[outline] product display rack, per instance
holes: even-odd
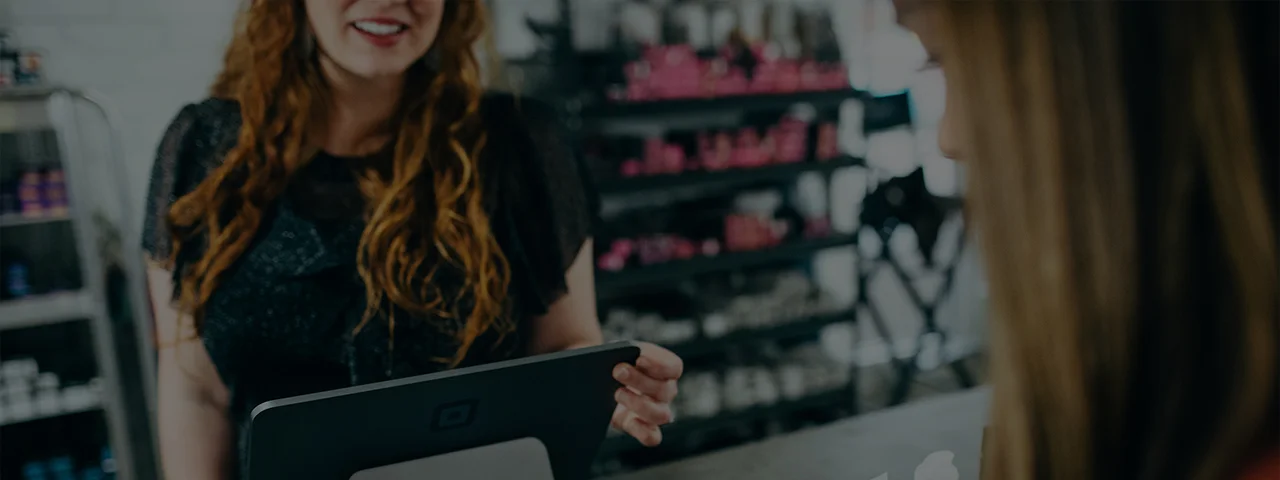
[[[842,90],[732,96],[698,99],[659,100],[638,102],[599,103],[585,108],[582,113],[583,118],[588,121],[627,119],[656,116],[668,116],[714,112],[736,112],[785,109],[797,104],[809,104],[817,106],[838,105],[845,101],[865,98],[865,93],[851,88]]]
[[[150,348],[141,348],[137,359],[125,354],[121,345],[151,345],[149,323],[115,318],[108,293],[107,272],[110,264],[100,243],[108,233],[103,231],[93,207],[92,183],[79,106],[95,107],[111,130],[110,113],[91,97],[69,89],[50,87],[19,87],[0,89],[0,135],[51,135],[55,140],[50,151],[44,153],[47,160],[53,160],[65,176],[66,215],[42,216],[25,215],[0,217],[0,240],[30,235],[30,229],[59,227],[63,230],[36,233],[61,236],[69,233],[75,252],[64,252],[78,259],[79,288],[49,293],[38,292],[0,301],[0,338],[44,328],[85,328],[91,338],[91,352],[59,352],[92,358],[101,387],[97,402],[70,404],[52,413],[9,419],[0,427],[0,441],[14,442],[4,438],[8,428],[39,429],[39,422],[100,411],[105,420],[108,446],[114,461],[116,479],[154,478],[155,470],[151,446],[150,418],[154,389]],[[136,313],[147,305],[140,251],[114,252],[126,259],[113,267],[124,271],[130,282],[128,302]],[[72,442],[76,431],[63,429],[58,441]],[[121,332],[136,332],[137,338],[120,338]],[[120,162],[118,143],[113,143],[115,161]],[[112,143],[119,138],[109,132]],[[123,171],[117,164],[109,169]],[[141,362],[141,373],[134,362]],[[145,390],[144,396],[134,390]],[[63,346],[50,346],[54,351]]]
[[[719,353],[728,349],[757,343],[797,337],[814,334],[831,325],[848,322],[855,318],[857,312],[849,310],[844,310],[834,313],[811,316],[766,327],[740,329],[715,338],[701,337],[685,342],[666,346],[686,361],[708,355]]]
[[[598,96],[583,93],[593,90],[583,85],[579,52],[574,51],[570,1],[559,0],[560,25],[533,25],[548,38],[551,51],[541,58],[554,66],[555,80],[544,94],[556,100],[566,118],[572,140],[581,144],[585,132],[609,125],[656,121],[707,114],[717,115],[786,110],[797,105],[808,105],[819,111],[837,111],[845,102],[865,99],[864,92],[851,88],[837,90],[741,95],[712,98],[670,99],[635,102],[605,102]],[[628,268],[618,271],[597,271],[596,290],[599,301],[607,302],[656,287],[670,287],[701,275],[736,272],[786,262],[804,264],[823,251],[857,246],[857,236],[832,232],[826,236],[792,239],[774,247],[751,251],[721,252],[717,255]],[[599,193],[607,199],[672,191],[680,189],[793,180],[810,172],[821,174],[829,191],[834,171],[866,164],[863,159],[848,156],[820,159],[811,157],[802,162],[713,171],[603,179],[595,184]],[[708,418],[686,418],[664,428],[664,449],[679,448],[700,433],[793,418],[802,412],[818,411],[857,414],[857,374],[854,368],[849,383],[832,390],[808,393],[804,396],[739,410],[727,410]],[[702,335],[687,341],[667,346],[687,360],[718,355],[756,345],[815,336],[827,326],[856,322],[855,310],[839,310],[757,328],[737,330],[712,339]],[[606,463],[641,446],[638,442],[626,436],[614,436],[606,440],[597,458]]]
[[[852,235],[833,234],[826,237],[791,241],[777,247],[755,251],[726,253],[713,257],[705,257],[670,262],[653,266],[639,267],[618,272],[600,272],[597,276],[597,298],[606,299],[631,293],[636,289],[651,285],[669,285],[673,282],[680,282],[702,274],[734,271],[789,260],[801,261],[823,250],[854,245],[856,237]]]
[[[921,362],[928,337],[935,336],[939,338],[937,345],[941,348],[946,345],[947,332],[938,325],[937,318],[938,308],[950,293],[958,266],[966,244],[967,234],[962,230],[957,236],[956,251],[952,260],[941,268],[942,281],[934,298],[926,300],[913,285],[914,280],[889,249],[890,232],[864,225],[858,230],[873,232],[879,238],[881,247],[877,255],[862,264],[858,273],[858,282],[863,292],[868,286],[870,277],[883,268],[888,268],[901,283],[912,305],[920,312],[923,324],[917,336],[916,347],[906,359],[891,358],[891,362],[898,375],[891,390],[886,406],[897,406],[905,403],[918,374],[922,371]],[[943,364],[949,369],[962,389],[969,389],[977,385],[976,378],[960,358],[947,358],[944,352],[939,352]],[[866,309],[878,334],[887,341],[892,338],[877,306],[864,294],[859,300],[859,306]],[[957,199],[946,203],[948,210],[958,211],[963,207]]]
[[[758,181],[794,178],[809,172],[827,173],[843,168],[865,165],[863,159],[850,156],[845,156],[833,159],[789,164],[778,164],[752,168],[730,169],[721,171],[699,172],[691,172],[679,174],[654,175],[605,180],[596,183],[598,190],[613,195],[617,195],[663,189],[673,189],[712,183],[749,183]]]
[[[961,253],[957,251],[955,261],[942,268],[943,281],[937,297],[926,302],[886,246],[876,254],[863,252],[861,239],[869,227],[860,223],[853,232],[791,241],[769,249],[716,255],[597,273],[597,297],[604,303],[652,288],[669,288],[699,275],[738,271],[788,261],[803,263],[819,252],[839,247],[856,249],[854,264],[857,296],[848,310],[755,329],[737,330],[714,339],[703,336],[667,346],[686,359],[717,355],[758,345],[812,336],[829,325],[854,324],[861,318],[870,320],[873,334],[890,346],[889,359],[897,378],[886,403],[891,406],[903,402],[921,367],[925,337],[947,337],[936,321],[937,306],[949,291]],[[554,99],[564,113],[573,139],[581,144],[585,131],[614,130],[618,127],[688,124],[687,118],[716,118],[759,111],[781,111],[803,103],[818,111],[834,112],[851,100],[861,103],[861,128],[865,134],[913,125],[913,106],[909,92],[877,96],[855,89],[701,98],[608,102],[598,89],[584,83],[582,59],[594,56],[574,51],[571,0],[558,0],[561,23],[534,25],[551,48],[538,57],[553,80],[539,94]],[[600,179],[596,186],[603,197],[640,198],[651,193],[708,187],[724,189],[730,184],[746,184],[793,180],[812,171],[822,174],[829,191],[835,172],[852,166],[868,169],[868,193],[876,187],[874,168],[860,158],[847,157],[753,168]],[[724,411],[711,418],[683,418],[664,429],[664,451],[675,451],[704,438],[700,433],[738,426],[759,425],[772,420],[798,419],[798,413],[845,410],[855,415],[861,410],[858,388],[859,367],[852,368],[848,387],[734,411]],[[883,268],[892,269],[925,319],[915,351],[895,354],[894,339],[868,290],[870,277]],[[617,460],[640,448],[639,442],[624,436],[612,436],[601,447],[598,474],[618,470]],[[962,387],[971,387],[975,381],[960,361],[944,358]],[[884,246],[890,232],[877,231]],[[878,408],[880,402],[868,402],[867,407]],[[676,457],[657,455],[668,460]]]

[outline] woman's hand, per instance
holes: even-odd
[[[647,447],[657,446],[662,440],[661,426],[671,423],[674,419],[671,403],[677,395],[677,381],[683,373],[683,361],[669,350],[653,344],[638,342],[641,352],[635,366],[620,363],[613,371],[614,378],[624,385],[615,394],[618,405],[612,418],[612,426],[634,437]]]

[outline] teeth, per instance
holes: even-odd
[[[388,24],[364,21],[365,22],[356,22],[354,25],[356,28],[369,34],[387,36],[397,34],[404,30],[404,25],[392,24]]]

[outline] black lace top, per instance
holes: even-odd
[[[356,249],[363,227],[363,202],[355,183],[351,162],[369,161],[321,154],[293,178],[287,194],[270,207],[255,241],[230,269],[206,307],[202,341],[231,395],[230,419],[237,426],[239,451],[243,451],[247,416],[259,403],[274,399],[442,370],[458,350],[454,340],[431,325],[443,319],[397,320],[392,350],[387,324],[375,322],[352,336],[366,305],[363,285],[356,272]],[[530,99],[492,93],[484,98],[481,113],[489,139],[479,167],[486,185],[486,205],[494,233],[513,270],[508,296],[518,331],[501,341],[483,336],[471,350],[463,364],[478,364],[522,355],[528,318],[544,313],[548,305],[566,292],[564,273],[589,235],[596,203],[576,154],[570,147],[551,108]],[[168,129],[160,145],[151,180],[143,237],[144,249],[157,260],[169,259],[172,244],[165,220],[168,207],[204,179],[236,141],[240,120],[238,105],[222,100],[209,100],[183,108]],[[197,257],[185,254],[177,259],[176,272]]]

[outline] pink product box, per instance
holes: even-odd
[[[648,62],[643,60],[629,63],[624,69],[627,80],[627,84],[625,88],[625,100],[634,102],[639,101],[644,101],[652,99],[652,95],[650,85],[652,69]]]
[[[756,167],[762,164],[759,146],[760,142],[759,135],[751,128],[744,128],[739,131],[736,137],[731,163],[734,168],[749,168]]]
[[[824,66],[820,70],[819,75],[821,88],[824,90],[841,90],[850,88],[850,83],[848,77],[848,72],[846,66],[842,63],[835,63]]]
[[[699,134],[700,160],[702,167],[708,171],[720,171],[733,167],[734,139],[728,132],[720,131],[718,132],[704,132]]]
[[[45,174],[42,194],[43,206],[51,215],[66,215],[68,212],[68,205],[66,196],[65,177],[61,170],[51,170]]]
[[[649,80],[652,94],[657,98],[690,98],[700,96],[702,92],[702,78],[703,68],[693,48],[688,45],[668,45],[649,48],[643,56],[652,69]]]
[[[779,62],[778,71],[777,84],[775,90],[778,93],[793,93],[801,90],[801,81],[800,68],[797,63],[789,61]]]
[[[820,125],[818,129],[818,135],[815,155],[818,159],[827,160],[836,158],[839,154],[838,128],[836,124],[827,122]]]
[[[686,154],[680,146],[668,144],[660,137],[646,139],[644,150],[645,158],[643,168],[643,174],[648,175],[675,174],[680,173],[686,169]],[[622,173],[626,175],[626,170]]]
[[[833,232],[830,219],[824,216],[819,216],[806,219],[804,235],[807,238],[822,238],[829,237]]]

